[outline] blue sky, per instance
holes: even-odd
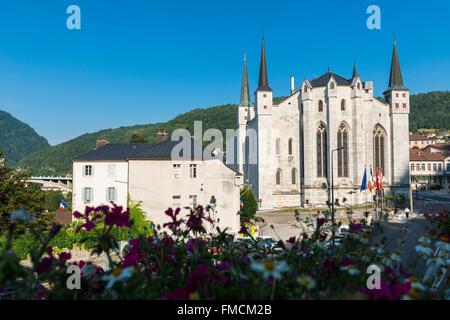
[[[394,30],[396,32],[405,83],[413,93],[450,89],[450,4],[447,0],[411,1],[383,1],[379,0],[269,1],[217,0],[199,1],[97,0],[30,0],[12,1],[0,0],[0,108],[28,123],[54,145],[84,133],[121,126],[165,121],[190,109],[237,102],[239,98],[243,50],[247,50],[251,91],[256,88],[262,30],[265,34],[270,84],[276,97],[289,93],[289,76],[293,74],[298,85],[302,79],[321,75],[328,68],[345,77],[350,77],[355,56],[361,78],[374,81],[376,93],[380,94],[387,86]],[[72,3],[81,7],[82,30],[69,31],[66,27],[66,9]],[[381,30],[369,30],[366,26],[366,9],[372,3],[381,7]]]

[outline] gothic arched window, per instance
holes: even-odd
[[[317,132],[317,177],[327,177],[327,170],[328,166],[327,159],[327,154],[328,150],[327,145],[327,132],[324,124],[323,123],[318,127]]]
[[[288,153],[289,155],[293,155],[293,140],[291,137],[288,141]]]
[[[335,85],[334,82],[331,82],[330,85],[330,89],[333,90],[335,89]]]
[[[306,85],[304,87],[304,92],[307,93],[308,89]]]
[[[281,177],[282,173],[281,169],[278,169],[276,173],[276,185],[280,185],[281,183]]]
[[[384,172],[385,164],[385,156],[386,152],[385,151],[386,133],[384,129],[381,125],[376,125],[374,130],[373,133],[373,145],[374,167],[376,168],[380,168],[382,172]]]
[[[348,177],[349,175],[348,144],[348,128],[343,122],[339,127],[337,134],[337,144],[338,148],[343,146],[348,147],[337,151],[338,153],[337,158],[338,156],[338,177]]]
[[[275,152],[276,150],[276,155],[280,155],[280,151],[281,139],[279,138],[276,139],[276,143],[275,150],[276,148]]]
[[[318,107],[318,112],[323,112],[323,101],[321,100],[319,100]]]
[[[291,183],[292,185],[296,185],[297,177],[297,171],[294,167],[291,172]]]
[[[345,111],[346,109],[346,101],[347,100],[343,99],[341,101],[341,111]]]
[[[357,85],[357,89],[360,90],[361,89],[361,85],[358,81]]]

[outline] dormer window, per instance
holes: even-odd
[[[330,89],[333,90],[335,89],[335,85],[334,82],[331,82],[330,85]]]
[[[306,85],[304,87],[304,92],[307,93],[308,89]]]
[[[360,90],[361,89],[361,85],[358,81],[357,85],[357,89]]]

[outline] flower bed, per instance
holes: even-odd
[[[152,236],[139,233],[129,240],[129,246],[119,253],[116,233],[128,232],[133,226],[129,211],[119,207],[102,206],[97,208],[86,208],[85,213],[74,213],[80,219],[75,232],[82,242],[91,244],[92,253],[109,257],[110,271],[83,261],[68,262],[71,258],[69,252],[55,252],[52,247],[62,229],[55,224],[50,230],[36,232],[37,241],[31,252],[32,267],[21,266],[14,248],[13,236],[15,227],[11,224],[10,233],[0,257],[0,288],[14,288],[14,297],[18,299],[226,299],[396,299],[441,298],[438,294],[403,271],[397,254],[386,253],[380,246],[370,246],[367,228],[358,224],[351,225],[350,233],[339,246],[325,245],[322,230],[326,222],[321,218],[314,233],[310,236],[302,235],[278,242],[275,247],[259,245],[258,240],[252,238],[248,241],[236,241],[224,230],[216,229],[214,233],[207,233],[212,223],[209,207],[199,206],[184,218],[180,218],[180,209],[166,211],[168,222],[157,228]],[[380,286],[376,289],[368,289],[368,266],[375,266],[381,269]],[[69,289],[68,278],[74,265],[81,269],[80,289]],[[117,259],[110,258],[117,252]]]

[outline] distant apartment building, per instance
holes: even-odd
[[[199,155],[194,152],[198,145],[190,138],[192,149],[190,155],[177,158],[172,157],[173,150],[177,147],[178,141],[164,140],[153,144],[145,143],[124,143],[120,144],[106,143],[97,148],[78,157],[73,160],[73,211],[83,211],[86,206],[95,206],[114,203],[126,208],[128,196],[134,202],[140,201],[148,219],[156,225],[170,221],[164,212],[169,208],[182,208],[182,216],[189,212],[188,208],[215,203],[215,209],[213,217],[222,229],[228,228],[230,233],[237,233],[240,226],[240,188],[243,182],[242,175],[234,171],[224,164],[221,159],[212,157],[204,158],[205,149],[199,147],[203,153]],[[168,138],[166,133],[163,139]]]
[[[450,189],[450,153],[434,152],[435,153],[420,150],[410,149],[410,171],[411,181],[413,188],[416,187],[423,186],[428,187],[432,185],[438,185],[446,189]]]
[[[444,143],[445,141],[444,139],[434,136],[425,135],[419,134],[410,134],[409,139],[409,147],[412,148],[418,148],[422,149],[430,145],[438,144],[439,143]]]

